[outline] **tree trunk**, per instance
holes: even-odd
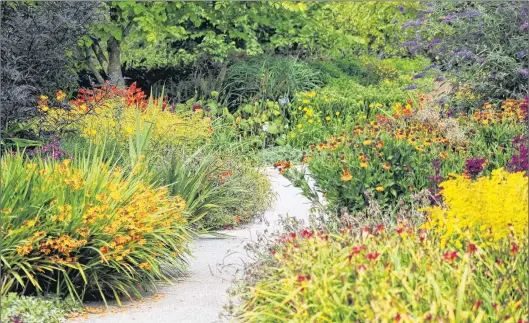
[[[92,73],[95,77],[98,83],[96,86],[101,86],[105,81],[103,77],[101,75],[99,71],[96,67],[93,60],[94,60],[90,48],[86,48],[86,55],[87,63],[88,67]]]
[[[108,64],[108,69],[107,73],[111,83],[121,88],[125,88],[125,84],[121,69],[121,57],[120,59],[121,53],[120,42],[112,36],[107,40],[107,48],[109,57]]]

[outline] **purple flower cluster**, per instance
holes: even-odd
[[[484,169],[484,167],[487,161],[485,158],[470,158],[466,160],[466,161],[464,169],[465,174],[466,174],[470,175],[474,180]]]
[[[421,72],[419,73],[414,75],[413,78],[414,79],[416,79],[423,78],[425,74],[425,72]]]
[[[36,149],[28,152],[28,154],[32,156],[39,155],[43,158],[50,157],[57,160],[62,159],[69,157],[71,160],[72,156],[68,156],[68,152],[64,150],[60,147],[60,143],[58,139],[54,137],[48,145],[43,145],[40,149]]]
[[[518,153],[514,153],[511,159],[507,165],[507,169],[511,172],[529,172],[528,168],[529,168],[528,160],[529,148],[527,144],[528,137],[519,136],[513,137],[513,147]]]
[[[444,177],[440,175],[440,169],[441,163],[439,159],[435,159],[433,162],[433,166],[435,174],[435,175],[428,178],[432,185],[432,187],[428,189],[431,195],[430,199],[431,199],[432,204],[440,203],[442,201],[442,197],[441,193],[442,187],[439,187],[440,183],[444,181]]]
[[[406,29],[412,27],[418,27],[423,25],[424,24],[424,20],[422,19],[417,19],[419,20],[415,20],[409,21],[403,24],[401,28],[404,29]]]
[[[527,69],[521,69],[519,72],[520,76],[524,77],[522,78],[527,78],[529,75],[529,73]]]
[[[418,87],[417,85],[413,84],[411,85],[410,85],[405,88],[404,87],[404,91],[413,90],[417,89]]]

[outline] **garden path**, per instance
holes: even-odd
[[[208,236],[203,236],[197,239],[191,248],[194,258],[190,260],[189,270],[186,276],[168,286],[162,286],[157,295],[137,302],[129,302],[121,308],[114,306],[100,314],[94,313],[71,319],[67,322],[122,323],[126,322],[145,323],[202,323],[227,322],[228,318],[221,316],[224,306],[228,301],[227,289],[231,286],[233,280],[241,275],[241,269],[244,261],[249,259],[243,247],[247,242],[256,240],[258,235],[263,233],[272,232],[280,228],[279,220],[281,215],[303,220],[307,223],[310,206],[309,201],[301,195],[301,191],[291,185],[289,181],[273,169],[266,169],[267,175],[271,182],[271,187],[275,195],[275,199],[271,207],[264,215],[262,219],[244,227],[220,232],[231,236],[224,239]],[[87,304],[93,312],[102,311],[105,307],[100,303]]]

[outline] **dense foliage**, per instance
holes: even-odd
[[[501,2],[497,1],[475,2],[444,2],[432,1],[427,3],[427,10],[423,11],[418,19],[407,22],[402,28],[413,31],[415,37],[403,44],[413,53],[424,53],[433,58],[435,63],[440,65],[451,76],[450,80],[456,90],[468,88],[481,102],[493,99],[520,98],[527,94],[528,68],[527,44],[529,40],[529,10],[523,1],[515,1]]]
[[[3,129],[7,122],[26,121],[35,114],[34,108],[37,96],[41,94],[52,94],[58,89],[77,85],[77,76],[74,70],[76,66],[77,41],[86,31],[85,24],[92,21],[94,8],[99,4],[95,2],[44,2],[22,1],[20,2],[2,2],[2,32],[0,36],[0,48],[2,84],[1,98],[0,124]]]

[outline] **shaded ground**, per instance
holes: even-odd
[[[188,274],[171,285],[165,285],[161,287],[157,295],[138,302],[128,302],[123,308],[113,307],[101,313],[94,313],[71,319],[68,322],[91,322],[112,323],[116,322],[161,323],[177,323],[191,322],[202,323],[227,322],[228,318],[221,316],[224,306],[228,301],[227,290],[234,278],[240,277],[243,262],[248,259],[244,250],[244,245],[251,240],[255,241],[258,235],[267,232],[271,232],[279,228],[278,217],[287,215],[307,222],[310,206],[309,201],[300,195],[300,190],[294,187],[274,169],[268,169],[267,173],[271,183],[272,189],[276,197],[269,211],[265,213],[262,219],[242,228],[219,232],[229,234],[229,238],[223,239],[212,237],[202,237],[196,240],[192,248],[194,259],[190,259],[190,265]],[[99,312],[104,310],[104,306],[100,303],[88,304],[92,312]]]

